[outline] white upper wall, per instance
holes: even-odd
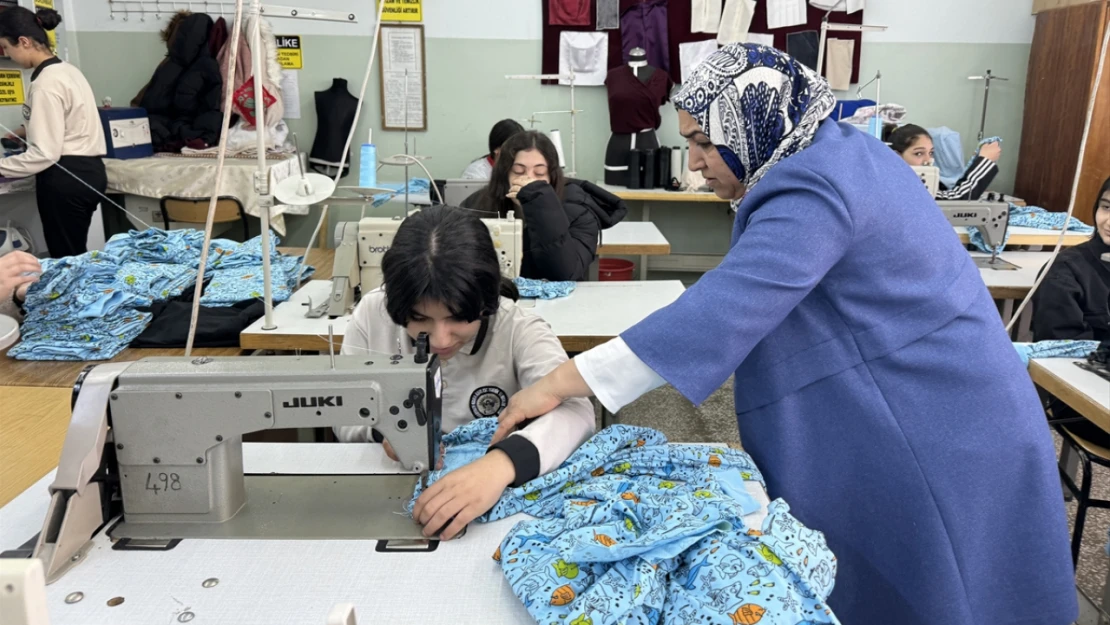
[[[1032,0],[867,0],[866,19],[868,24],[888,26],[887,32],[865,34],[866,41],[930,43],[1031,43],[1033,33]],[[497,39],[541,39],[541,2],[547,0],[424,0],[424,24],[428,38]],[[367,35],[371,33],[377,4],[366,0],[277,0],[277,5],[334,10],[355,10],[359,23],[354,25],[307,20],[273,19],[274,31],[283,34],[320,35]],[[136,13],[126,17],[121,11],[110,17],[109,0],[65,0],[67,26],[74,31],[157,32],[165,22],[165,14],[160,20],[149,14],[144,22]],[[180,2],[162,0],[159,4],[162,8],[191,6],[193,10],[203,10],[204,1]],[[243,0],[244,6],[249,8],[250,0]],[[154,8],[154,0],[145,3]]]

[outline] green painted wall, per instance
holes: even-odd
[[[469,161],[483,153],[489,126],[502,117],[526,118],[534,111],[569,109],[569,88],[540,86],[538,81],[505,80],[505,74],[534,74],[540,66],[540,42],[527,40],[428,39],[426,46],[428,78],[428,132],[410,133],[435,178],[456,177]],[[1029,44],[926,44],[868,43],[863,50],[863,75],[873,75],[877,68],[883,72],[883,100],[904,105],[910,110],[909,120],[926,126],[946,125],[962,133],[968,151],[978,130],[983,85],[965,78],[989,69],[1012,80],[993,86],[987,132],[1005,137],[1000,176],[994,186],[1003,191],[1012,190],[1020,133]],[[83,69],[99,99],[109,95],[116,105],[125,105],[146,83],[165,50],[156,33],[77,32]],[[357,95],[372,41],[367,37],[304,36],[305,69],[299,72],[303,120],[288,120],[304,151],[311,148],[316,126],[313,92],[327,88],[335,76],[348,79],[352,93]],[[675,253],[723,253],[727,248],[730,221],[720,205],[653,205],[651,216],[671,241]],[[608,111],[604,87],[576,88],[577,107],[585,111],[578,118],[578,177],[594,180],[601,177],[604,148],[609,136]],[[402,132],[380,132],[380,101],[376,62],[352,155],[357,172],[358,146],[372,126],[380,158],[404,151]],[[286,241],[294,245],[306,243],[316,218],[289,216]],[[675,113],[667,106],[660,135],[663,144],[679,145]],[[549,116],[537,129],[561,129],[568,161],[570,157],[569,117]],[[401,181],[403,173],[382,169],[379,179]],[[338,219],[356,218],[358,209],[340,210]],[[346,180],[356,182],[357,173]]]

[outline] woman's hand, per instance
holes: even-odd
[[[33,283],[38,281],[42,268],[38,260],[30,254],[20,251],[12,251],[0,258],[0,301],[9,301],[14,293],[21,300],[25,298],[27,288]]]
[[[518,392],[511,397],[507,406],[498,417],[498,427],[491,440],[491,444],[496,443],[506,437],[521,424],[528,420],[542,416],[552,411],[565,400],[548,389],[548,378],[545,377],[535,384]]]
[[[506,195],[507,198],[513,200],[519,207],[520,203],[516,195],[524,188],[533,182],[537,181],[537,179],[528,174],[510,174],[510,186],[509,191]]]
[[[470,464],[448,473],[422,493],[414,506],[413,517],[416,522],[424,526],[423,534],[430,538],[438,532],[441,540],[450,540],[460,533],[468,523],[491,509],[496,503],[503,492],[515,480],[515,469],[508,455],[500,450],[492,450],[480,459]]]
[[[992,142],[983,145],[979,150],[978,155],[994,162],[997,162],[1001,155],[1001,146],[996,142]]]

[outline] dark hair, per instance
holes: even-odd
[[[523,125],[512,119],[503,119],[495,124],[490,131],[488,139],[489,156],[493,156],[495,151],[499,148],[511,137],[516,134],[524,131]]]
[[[483,211],[495,212],[504,217],[510,211],[519,211],[519,207],[506,197],[510,186],[509,180],[516,155],[520,152],[534,149],[539,151],[547,163],[549,181],[559,198],[563,197],[565,181],[555,146],[545,134],[533,130],[529,130],[512,135],[501,147],[501,152],[492,170],[490,182],[480,197],[476,208]]]
[[[515,285],[501,274],[499,258],[495,250],[489,228],[477,217],[463,209],[446,206],[431,206],[408,216],[398,228],[391,246],[382,259],[383,284],[386,298],[386,309],[391,319],[398,325],[407,326],[416,305],[425,299],[440,302],[459,320],[470,322],[492,315],[497,311],[502,296],[515,300],[520,298]]]
[[[46,32],[54,30],[61,22],[62,18],[57,11],[50,9],[41,9],[36,12],[20,7],[13,7],[0,12],[0,37],[8,40],[14,45],[20,37],[25,37],[49,49],[50,44]]]
[[[931,137],[925,129],[917,125],[909,124],[903,126],[899,126],[895,124],[887,124],[883,126],[882,140],[887,143],[897,152],[901,154],[910,148],[916,141],[918,137],[922,136]]]

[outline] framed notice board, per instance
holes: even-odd
[[[427,96],[424,27],[418,24],[382,24],[380,31],[380,85],[382,128],[386,130],[427,130]]]

